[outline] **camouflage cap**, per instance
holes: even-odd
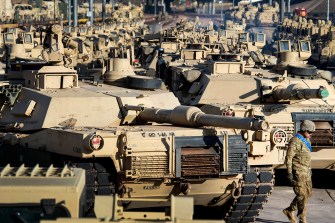
[[[311,132],[315,131],[315,126],[314,122],[313,122],[309,120],[305,120],[301,122],[301,126],[300,127],[301,131],[311,131]]]

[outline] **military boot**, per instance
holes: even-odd
[[[307,223],[306,217],[302,217],[301,219],[300,217],[299,223]]]
[[[295,220],[294,212],[290,210],[287,208],[283,210],[284,215],[286,215],[290,221],[292,223],[297,223],[296,218]],[[305,223],[304,221],[303,223]]]

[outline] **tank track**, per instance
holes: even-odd
[[[110,181],[110,175],[107,171],[105,167],[98,163],[76,163],[75,166],[80,168],[85,169],[86,175],[86,204],[85,215],[88,216],[94,216],[94,207],[95,195],[107,195],[114,194],[115,192],[115,188],[114,183]]]
[[[249,173],[243,175],[235,189],[233,190],[232,197],[232,204],[227,214],[225,219],[227,223],[237,223],[254,222],[260,211],[271,193],[274,186],[274,179],[275,175],[272,167],[253,167]]]

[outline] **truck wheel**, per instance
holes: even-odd
[[[317,71],[317,68],[315,66],[307,64],[302,64],[296,65],[290,64],[286,67],[288,67],[288,73],[299,76],[312,76],[316,75]]]
[[[159,78],[150,77],[144,76],[127,76],[127,83],[128,87],[137,89],[141,89],[152,90],[161,88],[162,82],[163,81]]]

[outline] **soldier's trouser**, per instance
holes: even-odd
[[[308,174],[303,174],[299,173],[298,181],[295,181],[294,184],[293,189],[296,195],[289,208],[293,211],[299,210],[297,215],[300,219],[307,216],[306,215],[307,211],[306,206],[308,200],[312,195],[312,185],[311,176]]]

